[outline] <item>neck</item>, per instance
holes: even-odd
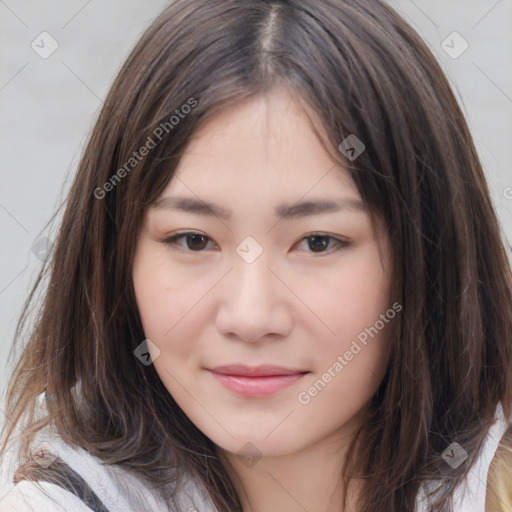
[[[356,510],[355,503],[361,488],[361,480],[351,480],[348,489],[346,507],[343,508],[344,497],[342,475],[342,467],[348,445],[346,436],[333,435],[329,438],[290,454],[275,456],[263,456],[252,465],[248,465],[241,457],[221,449],[221,454],[241,501],[244,512],[303,512],[307,511],[324,512],[351,512]]]

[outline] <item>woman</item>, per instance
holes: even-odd
[[[179,1],[171,4],[150,27],[128,59],[112,87],[79,166],[49,270],[50,278],[43,306],[10,384],[3,450],[18,442],[12,464],[15,486],[4,499],[5,506],[50,508],[56,503],[79,510],[240,510],[475,511],[507,509],[498,483],[485,490],[489,467],[509,423],[512,356],[511,273],[480,163],[464,118],[437,62],[416,33],[390,8],[379,1]],[[491,482],[506,481],[509,466],[494,464]]]

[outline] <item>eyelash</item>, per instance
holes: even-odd
[[[179,251],[190,253],[197,253],[204,252],[205,249],[198,250],[186,249],[179,245],[178,241],[189,236],[197,235],[212,241],[209,237],[201,233],[190,231],[185,231],[166,238],[159,241],[167,246]],[[318,252],[312,251],[307,251],[313,254],[324,255],[333,253],[346,248],[350,245],[350,242],[346,241],[326,233],[316,232],[307,235],[300,240],[301,242],[316,237],[329,239],[330,241],[334,241],[337,246],[333,249]]]

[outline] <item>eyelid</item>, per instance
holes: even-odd
[[[326,232],[314,231],[303,236],[294,246],[308,239],[316,236],[321,237],[328,238],[336,243],[335,247],[325,251],[319,252],[309,251],[305,251],[312,255],[316,255],[316,257],[326,256],[346,248],[351,245],[350,241],[339,236],[331,234]]]
[[[293,246],[315,236],[327,238],[335,242],[337,247],[324,251],[319,252],[309,251],[304,251],[313,255],[320,256],[332,254],[351,245],[350,241],[342,237],[325,232],[315,231],[301,237]],[[186,253],[191,254],[205,252],[205,249],[195,251],[182,248],[177,242],[179,239],[188,235],[198,235],[204,237],[209,241],[213,242],[212,238],[205,234],[200,232],[189,230],[175,232],[172,235],[156,240],[174,249]]]
[[[181,247],[180,246],[177,241],[178,240],[183,237],[184,238],[188,235],[197,235],[202,236],[210,241],[213,241],[212,238],[205,234],[200,232],[189,230],[175,232],[171,235],[158,240],[156,240],[160,242],[171,248],[182,252],[191,254],[204,252],[206,250],[195,251]]]

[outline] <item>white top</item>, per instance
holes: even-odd
[[[495,413],[495,422],[490,428],[479,456],[477,460],[470,470],[465,481],[461,482],[455,490],[453,512],[485,512],[486,491],[487,487],[487,480],[489,469],[501,439],[512,422],[512,417],[507,420],[504,416],[502,405],[499,403]],[[427,500],[424,496],[424,492],[421,492],[417,499],[416,512],[425,512],[428,510],[427,505]],[[437,483],[433,482],[429,489],[435,489]]]
[[[82,449],[73,449],[59,438],[45,430],[39,434],[33,446],[38,448],[40,443],[59,457],[86,481],[110,512],[159,512],[167,510],[178,510],[182,512],[217,512],[211,500],[201,486],[189,479],[182,486],[175,503],[171,506],[165,503],[132,473],[117,466],[109,466]],[[0,512],[92,512],[80,499],[57,485],[44,482],[36,484],[23,480],[15,486],[12,482],[12,476],[21,463],[12,456],[6,455],[1,464],[0,485]],[[485,512],[485,501],[488,470],[501,438],[507,429],[509,422],[505,419],[501,405],[496,410],[496,421],[490,429],[480,456],[468,475],[467,481],[461,483],[456,489],[453,512]],[[417,500],[417,512],[427,511],[425,495],[420,493]]]
[[[83,478],[110,512],[163,512],[167,510],[185,512],[218,512],[209,498],[198,483],[194,483],[189,479],[180,483],[180,491],[172,504],[167,504],[156,492],[152,490],[133,473],[118,466],[109,465],[81,448],[76,449],[68,445],[58,436],[47,428],[37,434],[37,439],[32,443],[34,453],[42,449],[57,456]],[[0,478],[0,512],[91,512],[90,508],[85,505],[78,497],[57,485],[45,482],[32,483],[24,479],[14,486],[13,475],[21,463],[14,454],[7,454],[1,461]]]

